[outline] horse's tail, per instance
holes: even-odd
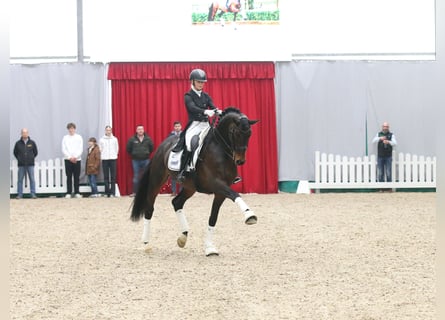
[[[138,189],[135,196],[132,209],[131,216],[131,221],[139,221],[142,216],[144,216],[147,204],[147,198],[149,187],[149,182],[151,167],[152,162],[150,162],[140,179],[138,183]]]
[[[212,2],[209,8],[208,19],[208,21],[213,21],[214,19],[214,12],[213,14],[214,8],[214,3]]]

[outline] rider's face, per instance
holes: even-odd
[[[200,81],[196,80],[194,80],[193,83],[194,87],[197,91],[201,91],[203,89],[205,82]]]

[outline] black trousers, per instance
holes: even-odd
[[[73,163],[68,160],[65,160],[65,168],[67,179],[67,194],[72,194],[73,192],[73,179],[74,181],[74,193],[76,194],[80,194],[79,189],[79,183],[81,167],[81,161],[77,161],[76,163]]]
[[[108,195],[115,195],[116,172],[116,159],[111,159],[113,160],[102,160],[102,166],[104,179],[105,189],[105,194]]]

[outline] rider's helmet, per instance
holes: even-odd
[[[191,71],[189,78],[191,81],[195,80],[203,82],[207,82],[207,78],[206,74],[203,70],[199,69],[195,69]]]

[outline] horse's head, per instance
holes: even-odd
[[[249,120],[247,116],[241,113],[237,108],[230,107],[225,109],[220,118],[217,130],[223,140],[223,144],[226,151],[230,153],[236,165],[241,165],[245,163],[246,159],[245,155],[247,150],[248,144],[251,134],[251,126],[257,123],[260,120]]]

